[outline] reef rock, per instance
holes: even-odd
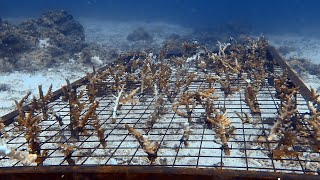
[[[150,33],[145,30],[144,28],[140,27],[136,29],[127,36],[127,40],[130,41],[142,41],[140,40],[148,41],[152,41],[153,39],[153,38]]]
[[[69,59],[74,57],[76,53],[81,52],[84,47],[88,46],[85,42],[85,35],[83,26],[73,18],[73,16],[62,10],[54,10],[43,14],[42,16],[36,19],[27,20],[18,25],[11,25],[7,22],[2,20],[0,22],[0,69],[4,70],[17,69],[42,69],[40,68],[51,66],[56,63],[61,63],[69,61]]]

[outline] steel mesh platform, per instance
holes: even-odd
[[[266,84],[260,88],[257,97],[261,114],[251,115],[249,107],[246,105],[244,92],[245,82],[232,76],[231,81],[235,85],[243,88],[225,98],[220,83],[214,83],[215,94],[219,98],[214,101],[215,107],[227,108],[227,116],[235,130],[228,142],[231,154],[227,157],[215,133],[202,119],[204,111],[202,107],[198,106],[192,111],[192,121],[189,128],[193,131],[189,138],[187,147],[182,141],[183,125],[188,120],[176,114],[172,109],[172,104],[164,97],[165,107],[169,110],[150,128],[146,128],[145,124],[154,109],[155,100],[153,94],[136,95],[134,99],[139,99],[138,104],[123,104],[114,124],[111,119],[114,100],[112,93],[105,93],[95,98],[99,102],[99,106],[96,110],[100,123],[105,131],[106,148],[102,146],[93,127],[93,123],[90,119],[86,126],[87,133],[79,135],[79,141],[73,139],[68,126],[70,122],[70,108],[68,103],[58,98],[47,106],[59,114],[63,120],[63,125],[59,125],[58,121],[49,118],[40,122],[41,132],[38,138],[41,143],[41,150],[45,150],[49,153],[42,163],[43,166],[65,166],[69,165],[62,150],[58,147],[62,144],[74,147],[74,152],[71,157],[76,166],[83,166],[110,165],[115,167],[124,165],[135,166],[176,167],[193,168],[207,168],[241,170],[307,174],[319,171],[316,167],[320,162],[320,153],[313,152],[310,146],[315,145],[313,141],[304,141],[306,144],[297,144],[292,148],[300,154],[294,158],[283,158],[282,162],[271,157],[272,151],[276,146],[277,142],[260,142],[256,140],[262,136],[267,137],[274,122],[275,115],[278,111],[280,100],[276,98],[276,91],[272,84]],[[124,128],[125,124],[148,136],[151,142],[158,142],[159,146],[156,160],[151,162],[137,140]],[[24,134],[20,131],[15,122],[4,127],[4,131],[8,134],[7,145],[15,149],[26,150],[28,146]],[[300,115],[309,112],[306,100],[298,92],[296,104]],[[4,157],[0,157],[0,167],[14,167],[23,166],[22,162]],[[196,91],[198,87],[207,89],[208,83],[201,78],[193,80],[189,87],[189,91]],[[235,112],[249,114],[254,123],[243,123]],[[109,76],[98,86],[103,87],[113,83]],[[85,92],[80,102],[86,102],[86,111],[90,104],[88,97]],[[76,91],[86,90],[87,84],[83,83],[78,86]],[[203,73],[195,69],[189,69],[190,72],[197,72],[197,77],[202,77]],[[275,66],[275,72],[282,72],[281,66]],[[308,129],[304,138],[308,139],[311,133]],[[308,122],[300,121],[301,125],[305,126]],[[130,92],[131,88],[125,91]]]

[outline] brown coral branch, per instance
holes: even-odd
[[[296,92],[292,92],[290,95],[286,95],[286,97],[287,101],[282,101],[280,108],[279,106],[279,111],[277,117],[277,119],[275,123],[272,128],[271,127],[270,133],[267,139],[269,140],[267,141],[271,141],[276,137],[277,133],[283,124],[289,123],[287,121],[291,122],[291,118],[297,111],[294,100],[292,98]]]
[[[152,162],[154,161],[157,156],[157,153],[159,145],[158,142],[155,142],[152,146],[147,136],[146,135],[142,135],[140,132],[135,130],[134,128],[130,127],[126,124],[125,123],[125,127],[129,132],[131,134],[137,139],[140,145],[143,149],[148,155],[148,159]]]
[[[259,107],[259,103],[257,102],[257,98],[256,98],[258,91],[257,89],[256,89],[252,86],[247,83],[245,91],[245,102],[249,107],[251,111],[252,114],[258,114],[256,113],[260,114],[261,112]]]
[[[103,129],[101,128],[101,124],[99,123],[99,119],[95,119],[93,123],[93,126],[97,133],[97,135],[100,141],[101,145],[105,148],[107,146],[104,135],[105,129]]]
[[[216,135],[221,141],[222,145],[222,149],[223,149],[225,154],[228,156],[230,155],[230,149],[228,145],[228,139],[235,129],[234,127],[231,127],[231,123],[229,119],[227,117],[227,113],[226,111],[222,114],[215,110],[214,113],[215,116],[213,118],[209,117],[207,117],[207,121],[213,125]]]
[[[48,111],[47,104],[48,103],[50,102],[52,89],[52,84],[51,84],[46,94],[47,95],[44,95],[42,89],[42,85],[40,85],[38,86],[39,96],[40,99],[38,103],[40,105],[42,113],[42,118],[43,120],[47,120],[48,116],[48,112],[46,111]]]
[[[236,115],[241,119],[242,123],[252,123],[252,121],[247,112],[246,114],[244,111],[245,117],[243,117],[240,113],[236,112]]]

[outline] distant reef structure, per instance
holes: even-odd
[[[91,48],[91,45],[85,42],[85,34],[83,26],[64,10],[53,10],[42,14],[39,18],[27,20],[17,25],[13,25],[0,18],[0,71],[23,70],[38,70],[46,67],[50,67],[68,62],[71,59],[78,60],[80,61],[79,55],[83,49],[97,49],[101,50],[101,47],[95,47]],[[90,60],[83,63],[90,63]]]

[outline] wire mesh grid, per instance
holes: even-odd
[[[63,125],[59,125],[59,122],[49,118],[40,122],[41,132],[38,138],[41,143],[41,150],[45,150],[49,153],[41,164],[45,166],[56,165],[69,165],[64,154],[59,147],[59,144],[67,144],[76,148],[72,155],[75,165],[110,165],[155,166],[212,168],[280,172],[293,173],[315,173],[317,164],[313,170],[310,166],[319,163],[319,153],[313,153],[310,147],[312,142],[295,145],[294,150],[300,154],[294,158],[284,158],[280,161],[272,158],[271,153],[278,142],[257,142],[259,137],[268,135],[279,107],[280,100],[275,97],[275,88],[269,84],[262,87],[257,96],[261,114],[252,115],[253,123],[242,123],[241,119],[234,113],[238,112],[250,114],[250,110],[244,101],[244,88],[225,98],[220,83],[214,83],[215,95],[219,98],[214,101],[216,107],[224,107],[227,111],[227,116],[231,121],[231,125],[236,128],[228,142],[231,154],[227,156],[224,152],[221,144],[217,138],[215,133],[202,119],[204,111],[199,105],[193,111],[190,126],[192,133],[189,138],[187,147],[181,140],[183,132],[183,124],[188,120],[176,114],[172,109],[172,105],[166,98],[164,106],[168,109],[166,114],[154,124],[152,128],[146,128],[145,124],[154,109],[154,94],[148,94],[134,97],[140,100],[137,104],[125,104],[121,106],[121,110],[114,124],[111,120],[114,97],[109,92],[98,96],[99,106],[96,110],[102,128],[106,129],[105,133],[106,147],[102,147],[90,120],[86,126],[87,133],[80,134],[78,142],[72,138],[68,125],[70,121],[70,110],[67,103],[59,99],[47,104],[63,118]],[[156,160],[151,162],[135,138],[123,127],[127,124],[143,134],[147,135],[152,142],[158,142],[159,146]],[[7,143],[12,149],[27,150],[27,144],[24,135],[18,128],[14,122],[4,128],[9,137]],[[1,157],[0,166],[5,167],[24,166],[17,160]],[[305,100],[299,93],[296,100],[300,115],[309,111]],[[189,91],[196,91],[197,87],[204,88],[208,87],[208,83],[202,79],[197,79],[190,84]],[[230,81],[241,87],[246,86],[244,81],[234,77]],[[103,88],[112,82],[111,78],[106,78],[104,83],[98,85]],[[85,94],[81,99],[89,107],[88,98]],[[86,89],[86,83],[76,90]]]

